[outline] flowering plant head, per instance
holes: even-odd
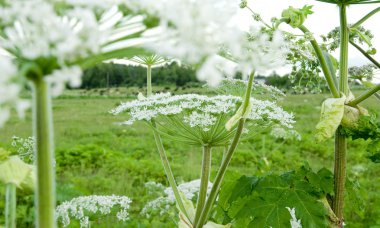
[[[113,195],[109,196],[92,195],[90,196],[83,196],[75,198],[69,201],[64,202],[56,208],[56,218],[62,222],[63,227],[67,227],[70,223],[70,217],[74,218],[80,221],[80,227],[89,227],[90,219],[89,215],[97,214],[106,215],[111,213],[117,209],[116,216],[119,221],[126,221],[129,219],[129,215],[128,211],[131,203],[131,199],[125,196],[117,196]]]
[[[195,94],[177,95],[172,96],[170,93],[163,93],[154,95],[150,97],[123,103],[110,112],[114,114],[126,113],[129,117],[125,124],[130,125],[137,121],[144,121],[151,126],[153,120],[159,128],[152,128],[158,131],[163,135],[171,139],[184,142],[190,145],[207,146],[215,147],[228,145],[235,132],[236,125],[227,131],[226,124],[236,112],[242,103],[242,98],[237,96],[227,95],[207,96]],[[263,101],[251,98],[250,112],[246,117],[247,121],[246,128],[251,129],[260,126],[260,128],[277,124],[281,125],[287,128],[291,128],[294,121],[293,115],[286,112],[271,101]]]

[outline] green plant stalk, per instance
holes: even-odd
[[[195,218],[192,224],[196,224],[198,221],[205,204],[206,200],[208,187],[211,168],[211,150],[212,148],[208,146],[203,146],[203,157],[202,162],[201,179],[200,188],[197,202]]]
[[[340,222],[339,226],[343,226],[344,198],[345,190],[346,168],[347,141],[345,136],[341,132],[341,127],[339,127],[336,132],[335,137],[335,146],[334,169],[334,191],[333,206],[333,210]],[[348,82],[348,53],[349,35],[347,21],[346,9],[346,5],[339,5],[340,15],[340,52],[339,89],[342,94],[348,95],[349,91]]]
[[[177,187],[173,173],[171,169],[170,164],[167,157],[166,152],[164,148],[160,134],[158,133],[156,124],[154,120],[152,120],[151,123],[154,130],[153,130],[155,141],[164,169],[166,175],[170,185],[172,189],[177,203],[180,210],[184,213],[187,218],[189,218],[188,213],[181,198],[179,191]],[[147,64],[147,97],[151,96],[152,94],[151,72],[151,66]]]
[[[373,95],[376,94],[377,91],[380,91],[380,84],[379,84],[375,86],[369,90],[352,101],[348,103],[348,105],[353,106],[355,106],[368,98]]]
[[[215,178],[212,188],[208,197],[205,205],[200,217],[199,221],[195,224],[195,228],[203,227],[207,220],[210,212],[219,192],[221,185],[230,162],[240,140],[242,132],[244,128],[245,118],[241,118],[238,124],[235,135],[222,163]],[[244,98],[243,107],[243,113],[246,113],[250,101],[254,76],[254,73],[251,73],[249,77],[248,83],[245,94]]]
[[[8,183],[5,187],[6,187],[5,200],[6,205],[5,206],[5,227],[8,228],[16,228],[16,185],[12,183]]]
[[[380,63],[378,62],[370,55],[358,45],[350,40],[351,41],[349,41],[352,46],[353,46],[360,52],[369,60],[377,67],[380,68]]]
[[[151,65],[147,65],[147,95],[148,97],[152,95],[152,67]]]
[[[335,85],[333,77],[331,74],[327,64],[326,60],[323,55],[323,53],[320,47],[315,39],[311,39],[310,42],[312,46],[321,65],[322,70],[324,74],[330,90],[332,94],[335,98],[339,98],[340,96],[339,92]],[[299,28],[302,32],[306,34],[311,32],[304,26],[302,24]]]
[[[356,28],[362,24],[367,20],[378,12],[380,11],[380,7],[379,7],[377,8],[376,8],[370,12],[366,15],[353,25],[350,27],[355,28]]]
[[[166,175],[170,185],[173,191],[176,201],[181,212],[183,212],[187,218],[189,218],[188,213],[184,205],[182,200],[174,178],[173,173],[171,169],[170,164],[166,155],[166,153],[159,133],[155,130],[154,131],[154,136],[156,144]],[[154,129],[156,128],[156,124],[152,119],[152,125]]]
[[[341,126],[337,130],[335,137],[335,147],[334,170],[334,193],[332,209],[339,220],[339,225],[341,228],[343,223],[344,201],[345,188],[346,166],[346,156],[347,144],[345,136],[340,134]]]
[[[54,215],[55,209],[55,174],[53,165],[54,159],[53,132],[52,112],[51,105],[51,100],[48,83],[41,77],[37,79],[33,80],[34,86],[34,121],[33,119],[34,127],[34,133],[36,140],[36,155],[37,177],[36,202],[37,214],[37,220],[36,227],[41,228],[55,228],[56,224]]]

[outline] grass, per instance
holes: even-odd
[[[138,213],[150,197],[143,184],[152,180],[167,185],[153,138],[152,132],[143,124],[137,124],[130,127],[120,126],[115,123],[123,121],[123,116],[113,116],[107,112],[124,99],[118,91],[107,96],[95,94],[82,96],[70,90],[66,95],[54,100],[53,104],[54,116],[57,169],[57,197],[59,203],[80,195],[99,194],[127,195],[133,199],[132,220],[127,227],[169,227],[174,224],[164,217],[151,220],[145,219]],[[260,175],[270,172],[278,173],[291,170],[308,162],[314,170],[325,166],[331,170],[333,165],[333,141],[329,140],[323,143],[317,144],[314,139],[314,128],[319,119],[320,105],[328,95],[288,95],[281,103],[284,109],[294,113],[297,121],[295,128],[302,136],[302,141],[284,142],[272,139],[268,134],[262,134],[253,140],[243,142],[239,147],[231,163],[227,178],[235,178],[242,175]],[[360,197],[365,203],[354,204],[353,200],[346,203],[346,220],[349,227],[380,227],[380,198],[379,194],[380,180],[380,167],[367,159],[365,149],[366,142],[359,140],[349,143],[348,166],[348,176],[361,187]],[[164,140],[177,182],[187,181],[198,178],[201,164],[201,150]],[[0,130],[0,147],[12,149],[10,145],[13,136],[27,137],[31,135],[31,114],[30,111],[22,122],[14,116],[4,128]],[[23,196],[18,205],[26,204],[29,206],[20,206],[18,218],[20,227],[32,227],[33,213],[31,209],[33,199],[29,196]],[[213,170],[211,179],[215,176],[222,154],[222,149],[213,151]],[[117,225],[111,218],[107,218],[102,222],[97,222],[91,227],[121,227],[127,226],[122,224]],[[380,106],[378,100],[372,99],[363,104],[379,116]],[[78,227],[74,223],[72,227]]]

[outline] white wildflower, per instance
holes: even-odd
[[[56,70],[50,75],[46,76],[45,80],[51,84],[52,94],[53,96],[57,96],[62,93],[65,88],[65,85],[67,81],[71,88],[75,88],[81,86],[81,81],[82,71],[80,67],[76,66],[71,66],[73,67],[68,67]]]
[[[2,127],[9,118],[10,114],[12,108],[16,110],[20,118],[24,117],[25,110],[29,107],[29,102],[26,101],[19,98],[19,94],[21,90],[20,85],[16,83],[17,70],[16,66],[13,64],[11,59],[0,55],[0,67],[1,71],[0,80],[0,127]]]
[[[282,127],[273,127],[270,134],[276,138],[287,140],[296,140],[300,141],[301,140],[301,136],[297,131],[293,130],[285,129]]]
[[[189,116],[185,116],[184,118],[184,122],[189,124],[191,128],[192,127],[200,127],[205,131],[210,131],[209,126],[213,125],[216,121],[217,119],[216,117],[211,115],[208,113],[199,113],[195,111],[193,111]]]
[[[33,137],[23,138],[15,136],[13,136],[12,139],[12,147],[16,148],[17,150],[17,154],[24,162],[29,163],[34,163],[35,159],[34,153],[34,149],[36,144],[36,140]]]
[[[56,218],[62,222],[63,227],[67,227],[70,223],[70,217],[79,220],[81,227],[89,227],[89,214],[97,214],[105,215],[110,214],[112,209],[116,207],[118,208],[118,212],[116,214],[117,219],[120,221],[126,221],[129,219],[129,215],[128,211],[132,202],[130,198],[123,196],[117,196],[113,195],[109,196],[104,196],[93,195],[89,196],[84,196],[75,198],[70,201],[67,201],[63,203],[56,208]]]
[[[296,218],[295,209],[296,208],[292,208],[286,207],[286,208],[289,212],[291,216],[291,218],[290,222],[291,228],[302,228],[301,220],[299,220]]]
[[[171,187],[169,187],[164,190],[164,196],[161,196],[153,200],[148,202],[144,207],[141,212],[141,214],[146,216],[149,218],[151,213],[154,211],[158,211],[161,216],[168,212],[169,210],[175,206],[175,197]],[[199,179],[183,183],[178,186],[179,191],[181,191],[186,198],[190,200],[195,200],[199,191],[200,185],[200,179]],[[211,181],[208,184],[208,188],[207,193],[211,192],[212,185]]]

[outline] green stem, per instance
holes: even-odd
[[[204,146],[203,149],[203,157],[202,162],[201,179],[200,188],[197,202],[195,218],[193,224],[196,224],[198,221],[204,206],[206,200],[208,187],[211,168],[211,150],[212,148],[208,146]]]
[[[339,127],[336,133],[335,140],[335,147],[334,170],[334,195],[332,208],[335,214],[339,220],[339,226],[343,228],[343,223],[344,201],[344,195],[346,172],[346,156],[347,144],[345,136],[340,133],[341,126]]]
[[[375,86],[369,90],[352,101],[348,103],[348,105],[353,106],[355,106],[368,98],[374,94],[376,94],[377,91],[380,91],[380,84],[379,84]]]
[[[380,63],[378,62],[370,55],[358,45],[352,41],[351,40],[349,41],[352,46],[353,46],[360,52],[369,60],[375,65],[379,68],[380,68]]]
[[[356,28],[366,21],[367,20],[372,16],[378,12],[380,11],[380,7],[379,7],[375,9],[370,12],[357,22],[353,25],[352,24],[351,28]]]
[[[330,90],[333,95],[335,98],[339,98],[340,96],[339,92],[335,85],[333,77],[330,71],[327,63],[322,51],[320,47],[315,39],[311,39],[310,42],[312,46],[315,51],[317,57],[321,65],[322,70],[324,74]],[[306,34],[306,33],[310,33],[310,32],[305,26],[301,25],[299,28],[300,30]]]
[[[5,204],[6,202],[5,209],[5,227],[8,228],[16,228],[16,185],[12,183],[7,183],[9,184],[6,184],[6,196]]]
[[[220,167],[214,181],[209,197],[208,197],[205,205],[200,217],[199,221],[195,224],[194,224],[196,228],[203,227],[209,216],[209,214],[216,199],[220,189],[221,185],[230,162],[240,140],[242,132],[244,128],[245,118],[240,118],[238,125],[235,135],[230,146]],[[249,77],[248,84],[247,86],[243,104],[243,112],[241,113],[246,113],[251,97],[252,88],[254,76],[253,72]]]
[[[336,132],[335,137],[335,146],[334,169],[334,191],[333,206],[333,210],[335,214],[339,220],[339,226],[343,228],[344,206],[345,183],[346,175],[346,163],[347,145],[347,141],[345,136],[341,134],[341,127],[339,127]],[[339,5],[340,15],[340,67],[339,88],[341,93],[348,95],[349,91],[348,82],[348,51],[349,35],[347,23],[346,9],[346,5]]]
[[[37,228],[52,228],[56,227],[54,215],[55,209],[55,174],[53,165],[54,159],[53,132],[53,128],[51,103],[51,99],[49,91],[49,86],[45,80],[41,77],[34,80],[34,98],[35,102],[34,107],[34,133],[36,140],[36,148],[37,182],[36,197],[37,219]]]
[[[154,130],[154,136],[156,144],[166,175],[170,185],[173,191],[175,198],[180,210],[184,213],[187,218],[189,218],[188,213],[185,208],[175,181],[174,176],[170,167],[170,166],[160,135],[156,130]],[[152,121],[152,124],[154,128],[156,128],[156,125],[154,121]]]
[[[151,65],[147,65],[147,95],[148,97],[152,95],[152,67]]]
[[[348,81],[348,54],[349,34],[347,21],[346,10],[347,9],[345,5],[341,5],[340,7],[339,5],[340,13],[340,60],[339,65],[340,63],[339,72],[339,88],[340,92],[346,95],[347,96],[349,92]]]

